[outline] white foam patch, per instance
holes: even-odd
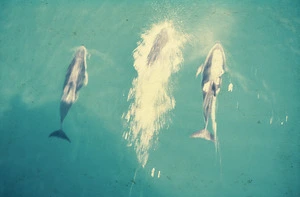
[[[128,101],[131,100],[132,102],[127,113],[123,116],[128,123],[129,131],[126,131],[126,137],[129,143],[134,145],[138,160],[143,167],[146,165],[149,154],[149,150],[160,130],[167,123],[166,113],[175,107],[175,100],[171,94],[170,79],[171,75],[179,70],[183,59],[181,49],[186,39],[184,35],[179,33],[175,30],[172,22],[168,21],[162,23],[153,25],[152,28],[140,36],[142,40],[138,43],[138,47],[134,51],[133,55],[134,59],[134,67],[139,75],[133,80],[131,88],[128,95]],[[161,32],[162,28],[166,30],[168,37],[167,43],[162,47],[155,60],[152,64],[147,65],[148,57],[157,35]]]
[[[158,178],[160,178],[161,172],[162,171],[158,171],[157,179]]]
[[[272,124],[273,122],[273,115],[270,119],[269,123]]]
[[[151,176],[154,177],[155,169],[156,168],[152,168],[151,172]]]
[[[228,86],[228,91],[231,92],[233,91],[233,84],[231,82]]]

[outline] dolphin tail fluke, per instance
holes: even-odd
[[[69,141],[67,142],[71,142],[67,135],[65,133],[62,129],[58,129],[60,130],[57,130],[53,132],[48,136],[51,137],[56,137]]]
[[[202,138],[210,141],[215,142],[215,138],[213,134],[210,133],[207,129],[203,129],[203,130],[198,131],[192,134],[191,137],[194,138]]]

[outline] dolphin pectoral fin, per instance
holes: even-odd
[[[215,140],[214,135],[210,133],[207,129],[203,129],[203,130],[198,131],[192,134],[190,137],[195,138],[201,138],[214,142]]]
[[[53,132],[48,136],[51,137],[56,137],[66,140],[71,143],[70,139],[68,137],[61,128],[60,130],[57,130]]]
[[[204,65],[202,65],[204,64],[200,65],[196,73],[196,77],[201,73],[202,73]]]

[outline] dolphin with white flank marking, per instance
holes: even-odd
[[[85,47],[84,46],[80,46],[77,50],[73,59],[68,68],[63,87],[63,94],[61,98],[60,107],[60,129],[53,132],[48,136],[51,137],[56,137],[64,139],[70,142],[71,142],[67,135],[66,135],[62,129],[62,125],[65,118],[67,114],[73,103],[77,100],[78,96],[78,92],[81,88],[83,86],[87,85],[88,81],[87,67],[86,60],[87,51]]]
[[[159,56],[160,53],[164,46],[167,44],[168,40],[168,33],[166,29],[164,27],[156,37],[153,43],[153,45],[147,57],[147,65],[149,66],[154,63]]]
[[[225,71],[225,63],[226,61],[224,51],[222,46],[220,43],[216,43],[210,51],[206,59],[204,64],[199,67],[196,76],[198,76],[202,71],[202,85],[203,101],[203,105],[205,128],[191,135],[191,137],[196,138],[203,138],[210,141],[217,142],[216,129],[215,110],[216,112],[216,98],[220,90],[221,82],[222,81],[221,77]],[[214,133],[210,133],[207,128],[208,127],[208,123],[209,115],[212,122],[212,126]]]

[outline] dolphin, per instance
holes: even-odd
[[[215,112],[216,110],[216,98],[220,90],[222,80],[221,78],[225,71],[225,63],[226,61],[224,51],[222,46],[218,41],[212,48],[208,54],[204,63],[204,64],[199,67],[196,76],[198,76],[202,71],[202,82],[203,104],[203,108],[205,127],[201,130],[192,134],[191,137],[196,138],[203,138],[215,142],[217,141],[216,130]],[[209,117],[211,119],[214,132],[213,134],[207,130]]]
[[[84,46],[80,46],[77,50],[74,57],[67,70],[63,87],[63,91],[60,104],[60,129],[53,132],[48,136],[51,137],[56,137],[61,138],[70,142],[72,142],[71,141],[65,133],[62,128],[62,125],[64,120],[68,113],[68,112],[72,105],[77,100],[78,96],[78,92],[82,87],[87,85],[88,81],[87,67],[86,60],[87,51],[85,47]]]
[[[166,29],[164,27],[157,35],[153,43],[153,45],[147,57],[147,65],[149,66],[155,62],[164,46],[167,44],[168,40],[168,33]]]

